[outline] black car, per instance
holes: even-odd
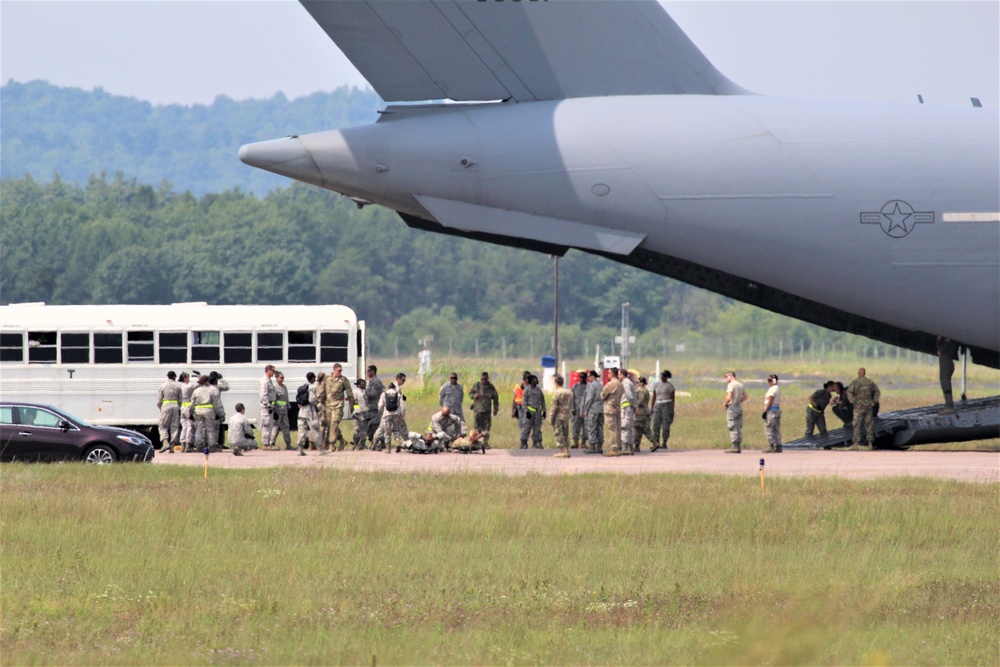
[[[148,462],[154,458],[154,446],[148,438],[136,432],[120,428],[92,425],[50,405],[23,402],[1,401],[0,406],[0,460],[34,461],[43,460],[81,460],[97,464],[113,463],[118,460]]]

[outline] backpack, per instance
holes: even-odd
[[[387,412],[395,412],[399,407],[399,393],[394,391],[390,392],[387,391],[385,395],[385,403],[384,407]]]
[[[298,405],[303,406],[309,405],[309,390],[310,386],[307,382],[298,388],[296,394],[295,400]]]

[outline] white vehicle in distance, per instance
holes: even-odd
[[[250,419],[257,417],[259,383],[265,365],[272,364],[285,375],[291,400],[308,372],[330,372],[334,363],[343,364],[343,374],[353,381],[366,367],[365,325],[350,308],[340,305],[254,305],[212,306],[199,302],[167,305],[106,305],[60,306],[37,303],[0,305],[0,399],[52,404],[97,425],[126,427],[155,437],[158,422],[157,391],[169,371],[196,376],[217,370],[231,387],[221,396],[228,415],[237,403],[245,403]]]

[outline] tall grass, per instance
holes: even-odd
[[[997,664],[1000,617],[998,486],[915,480],[773,479],[764,494],[755,479],[705,476],[582,476],[505,478],[480,475],[382,474],[313,469],[214,471],[206,481],[197,469],[169,466],[8,465],[1,468],[3,532],[0,647],[4,664],[611,664]]]

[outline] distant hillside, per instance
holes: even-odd
[[[62,180],[84,185],[92,175],[122,173],[125,177],[156,184],[168,181],[176,191],[190,190],[195,196],[237,187],[263,195],[279,185],[288,185],[288,180],[241,164],[237,156],[240,145],[249,142],[370,123],[376,119],[380,98],[372,91],[345,87],[292,100],[279,93],[269,99],[237,101],[220,95],[211,106],[154,105],[134,98],[112,95],[100,89],[92,91],[54,86],[38,80],[27,83],[9,82],[0,88],[0,111],[3,117],[0,144],[0,176],[13,180],[29,174],[45,183],[58,173]]]

